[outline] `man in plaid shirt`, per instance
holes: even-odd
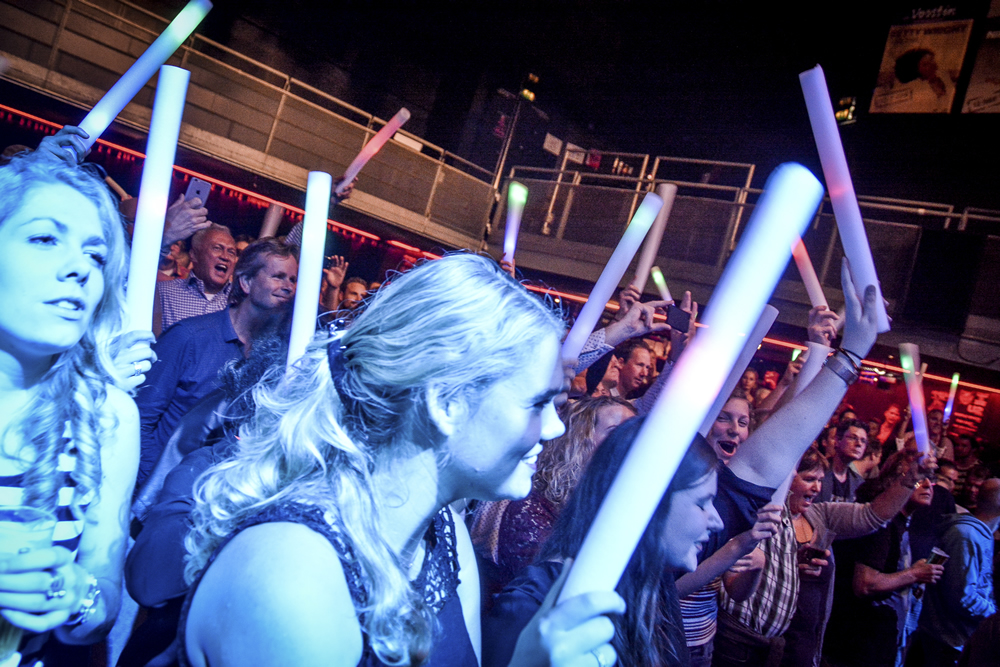
[[[192,270],[188,278],[157,283],[154,304],[154,333],[158,336],[178,321],[188,318],[218,312],[227,307],[231,285],[231,278],[238,256],[234,239],[227,227],[213,223],[209,227],[198,232],[192,237],[191,246]]]

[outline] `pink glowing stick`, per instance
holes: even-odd
[[[78,126],[90,136],[84,142],[87,148],[91,146],[158,70],[193,32],[213,6],[209,0],[191,0],[159,36],[91,110]]]
[[[665,226],[668,220],[677,192],[677,185],[670,183],[658,185],[655,192],[663,201],[663,205],[655,219],[651,229],[647,236],[639,259],[635,277],[632,283],[641,295],[644,290],[661,244]]]
[[[147,153],[142,172],[130,258],[126,302],[130,330],[149,330],[152,326],[155,285],[174,161],[190,72],[171,66],[162,66],[158,79],[147,143]]]
[[[565,340],[562,349],[562,358],[568,361],[575,360],[579,355],[587,339],[596,325],[607,304],[652,224],[664,201],[656,194],[647,193],[627,228]]]
[[[929,450],[930,442],[926,418],[925,401],[922,384],[923,374],[916,369],[920,366],[919,347],[915,344],[902,342],[899,346],[900,354],[900,361],[904,372],[904,376],[918,452],[925,455]]]
[[[528,197],[528,189],[520,183],[513,181],[508,185],[508,204],[505,231],[503,260],[513,262],[523,211]]]
[[[284,213],[284,207],[276,203],[271,203],[264,215],[264,219],[260,233],[259,238],[275,237]]]
[[[348,167],[335,192],[339,195],[343,193],[370,159],[375,156],[384,145],[410,118],[410,113],[404,106],[393,117],[362,149]]]
[[[317,313],[319,300],[332,184],[332,177],[326,172],[312,171],[308,176],[301,250],[299,259],[298,276],[287,361],[287,366],[291,367],[304,353],[309,342],[315,334]]]
[[[792,250],[792,254],[810,300],[812,307],[822,306],[828,307],[824,292],[804,244],[800,237],[793,246]]]
[[[821,185],[803,166],[784,163],[771,175],[737,248],[730,259],[711,298],[704,328],[682,353],[615,478],[578,553],[559,600],[594,591],[613,590],[691,442],[747,341],[742,332],[752,330],[789,260],[793,240],[802,233],[824,194]]]
[[[844,251],[849,260],[857,291],[862,296],[867,285],[874,285],[877,290],[876,302],[879,332],[889,331],[890,326],[872,256],[846,159],[822,67],[818,66],[799,75],[809,117],[836,219]]]

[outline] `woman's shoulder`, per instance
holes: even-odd
[[[111,384],[105,384],[106,392],[104,402],[101,408],[102,417],[116,419],[119,425],[125,425],[138,424],[139,420],[138,408],[131,396],[121,389]]]
[[[203,653],[211,664],[255,664],[260,665],[306,663],[356,664],[362,653],[361,629],[338,552],[326,537],[305,525],[291,522],[270,522],[248,527],[233,538],[220,552],[201,580],[192,601],[187,623],[187,646],[189,654]],[[225,644],[219,641],[220,636],[227,638]]]

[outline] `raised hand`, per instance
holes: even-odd
[[[85,146],[84,140],[89,138],[89,134],[78,127],[70,125],[66,125],[55,134],[43,138],[38,147],[37,151],[53,155],[73,165],[78,164],[84,160],[91,150]]]
[[[837,314],[833,311],[829,310],[826,306],[820,305],[811,309],[808,316],[809,320],[807,331],[809,341],[831,347],[833,347],[833,340],[837,337],[838,325],[838,319]]]
[[[177,241],[186,239],[192,236],[197,232],[210,226],[211,222],[207,218],[208,210],[202,204],[201,200],[196,197],[188,201],[184,200],[184,194],[179,194],[177,199],[168,208],[166,213],[162,243],[162,247],[168,247]]]

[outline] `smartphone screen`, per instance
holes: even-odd
[[[687,333],[690,325],[690,314],[675,305],[667,305],[667,324],[673,329],[683,333]]]

